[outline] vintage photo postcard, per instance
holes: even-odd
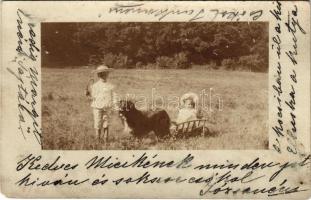
[[[1,10],[1,131],[0,148],[1,193],[8,197],[29,198],[144,198],[244,199],[307,199],[311,197],[310,109],[310,4],[306,1],[107,1],[103,2],[87,1],[3,1]]]

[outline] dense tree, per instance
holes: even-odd
[[[161,22],[145,23],[124,22],[120,23],[42,23],[42,30],[43,67],[77,66],[106,63],[115,68],[128,68],[149,66],[158,67],[187,68],[193,65],[205,65],[213,63],[215,68],[222,67],[229,69],[244,69],[255,71],[267,71],[268,65],[268,24],[263,22],[219,22],[167,23]],[[257,58],[256,62],[252,59]]]

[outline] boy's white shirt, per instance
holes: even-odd
[[[176,120],[176,123],[181,123],[191,120],[193,120],[197,119],[197,110],[195,109],[191,109],[183,108],[179,110],[178,116]]]
[[[113,90],[114,90],[114,86],[111,84],[103,81],[103,80],[99,80],[91,86],[91,94],[93,101],[92,99],[91,107],[99,109],[108,108],[112,107],[114,104],[116,100],[116,95]]]

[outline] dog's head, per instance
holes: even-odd
[[[119,113],[123,115],[126,113],[130,112],[135,109],[135,105],[132,101],[126,100],[121,100],[119,103]]]

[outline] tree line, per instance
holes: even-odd
[[[118,68],[169,68],[186,69],[195,66],[204,66],[208,68],[234,70],[242,70],[266,72],[268,68],[268,23],[262,22],[160,22],[118,22],[112,23],[43,23],[41,27],[42,59],[42,63],[43,67],[70,67],[91,66],[101,64],[105,64],[111,67]]]

